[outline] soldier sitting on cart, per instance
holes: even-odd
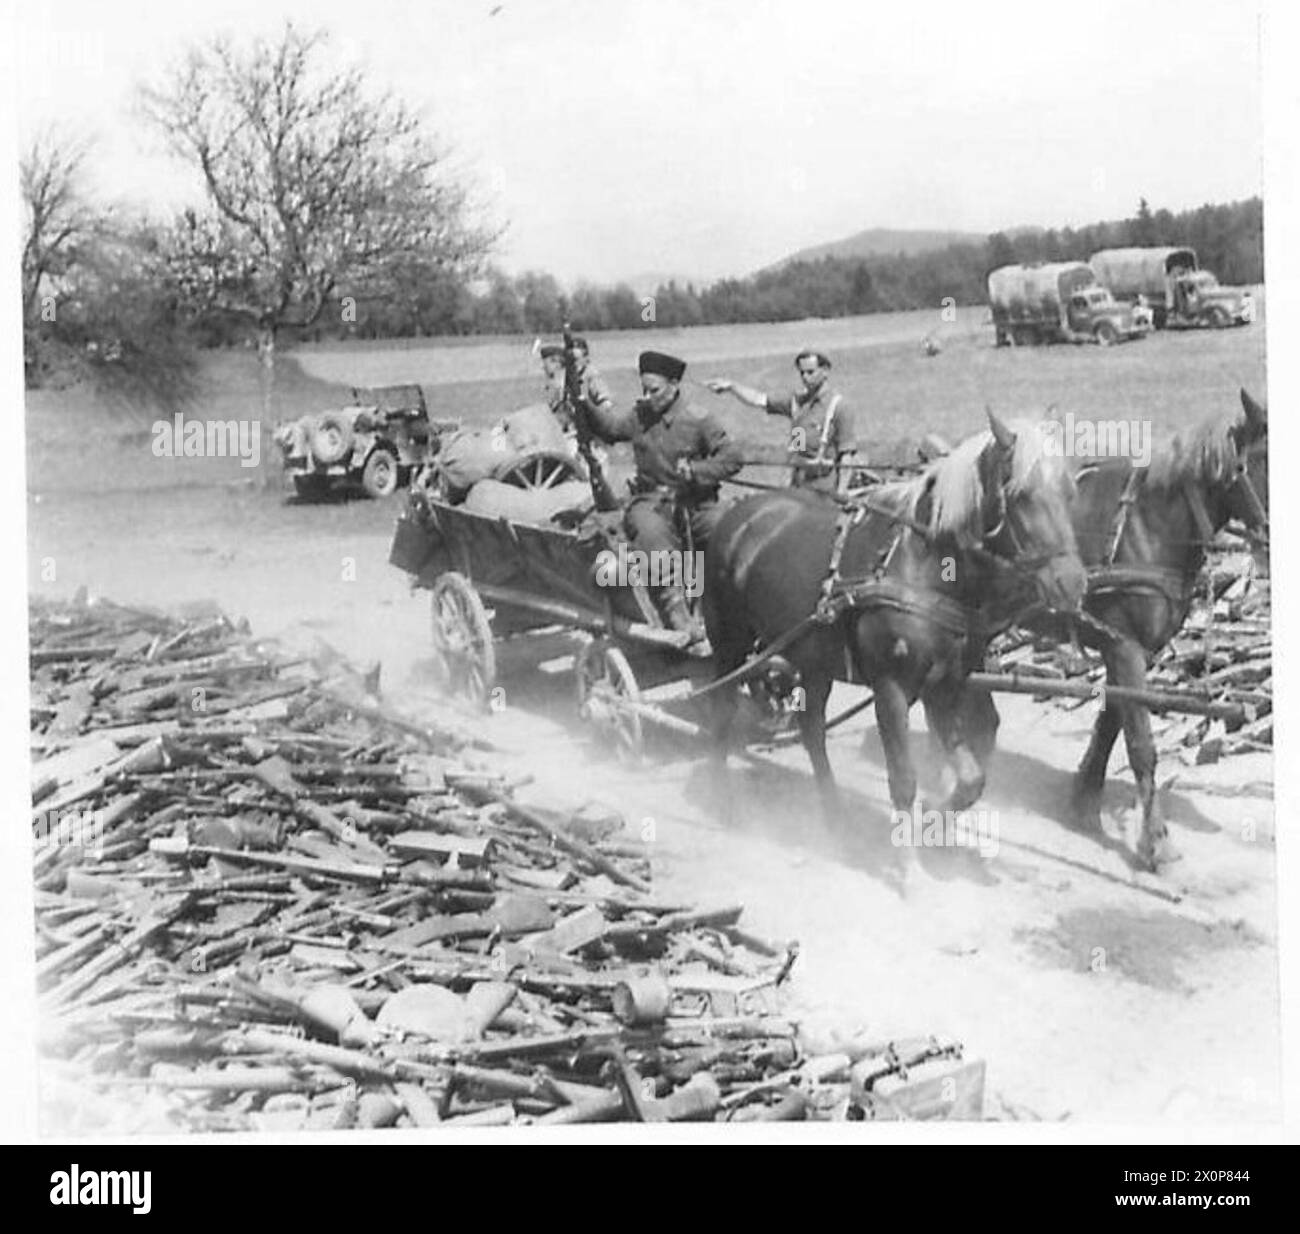
[[[678,562],[673,581],[659,589],[656,601],[668,627],[690,635],[690,646],[698,654],[707,654],[707,643],[702,626],[689,610],[678,560],[683,549],[703,551],[721,514],[718,497],[720,482],[737,473],[743,464],[740,450],[711,413],[690,403],[679,387],[686,368],[684,360],[649,350],[638,357],[643,397],[626,413],[585,401],[582,411],[595,436],[607,442],[631,441],[636,469],[631,485],[633,495],[624,513],[624,526],[637,549],[650,553],[666,551],[672,555],[662,559]]]
[[[804,388],[786,396],[773,396],[725,378],[711,380],[707,384],[714,393],[729,393],[745,404],[788,417],[792,423],[789,445],[792,487],[807,488],[826,493],[843,493],[853,483],[854,463],[858,461],[859,445],[855,420],[842,395],[829,386],[831,363],[826,354],[806,348],[795,357],[795,364]]]

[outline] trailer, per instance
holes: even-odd
[[[1222,328],[1254,322],[1256,313],[1255,300],[1249,288],[1221,286],[1212,272],[1199,268],[1196,252],[1189,247],[1132,247],[1101,250],[1091,257],[1089,265],[1098,280],[1120,301],[1150,306],[1155,328]]]
[[[1145,309],[1117,302],[1107,289],[1099,284],[1092,269],[1081,261],[1002,266],[988,274],[988,291],[997,347],[1055,342],[1094,343],[1104,346],[1143,337],[1151,327],[1151,316]]]

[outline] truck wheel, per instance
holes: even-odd
[[[388,447],[378,446],[371,453],[367,459],[362,474],[362,486],[371,497],[380,498],[390,496],[398,488],[399,474],[399,466],[397,457]]]
[[[1158,307],[1153,310],[1153,327],[1157,330],[1162,330],[1166,328],[1167,320],[1167,312],[1164,308]]]
[[[1217,305],[1209,308],[1205,314],[1203,319],[1208,326],[1215,329],[1222,329],[1227,328],[1232,324],[1230,316],[1225,309]]]
[[[329,466],[342,461],[351,449],[353,436],[350,417],[338,412],[324,412],[317,417],[311,428],[310,437],[311,451],[321,465]]]
[[[995,347],[1002,347],[1010,345],[1006,332],[1003,328],[999,327],[996,329],[995,342]]]
[[[1105,347],[1114,344],[1118,339],[1118,333],[1113,323],[1106,321],[1102,321],[1095,327],[1094,334],[1095,341],[1101,346]]]

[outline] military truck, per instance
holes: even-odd
[[[1156,329],[1201,327],[1220,328],[1247,324],[1255,320],[1255,301],[1248,288],[1221,286],[1211,272],[1199,268],[1195,250],[1184,247],[1130,247],[1103,250],[1094,254],[1089,263],[1097,278],[1119,300],[1136,303],[1144,301],[1151,307]]]
[[[997,346],[1058,342],[1095,343],[1104,346],[1144,336],[1152,326],[1150,312],[1117,302],[1107,289],[1099,284],[1091,268],[1083,261],[1002,266],[988,274],[988,290]]]
[[[358,484],[373,497],[386,497],[395,491],[436,454],[440,432],[458,427],[457,422],[430,422],[421,386],[410,384],[375,388],[352,388],[352,404],[342,408],[310,413],[278,428],[274,437],[282,452],[284,468],[300,498],[318,498],[337,486]]]

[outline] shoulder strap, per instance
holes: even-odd
[[[818,458],[825,462],[825,455],[836,413],[842,397],[837,391],[831,398],[828,404],[821,431],[818,453]]]

